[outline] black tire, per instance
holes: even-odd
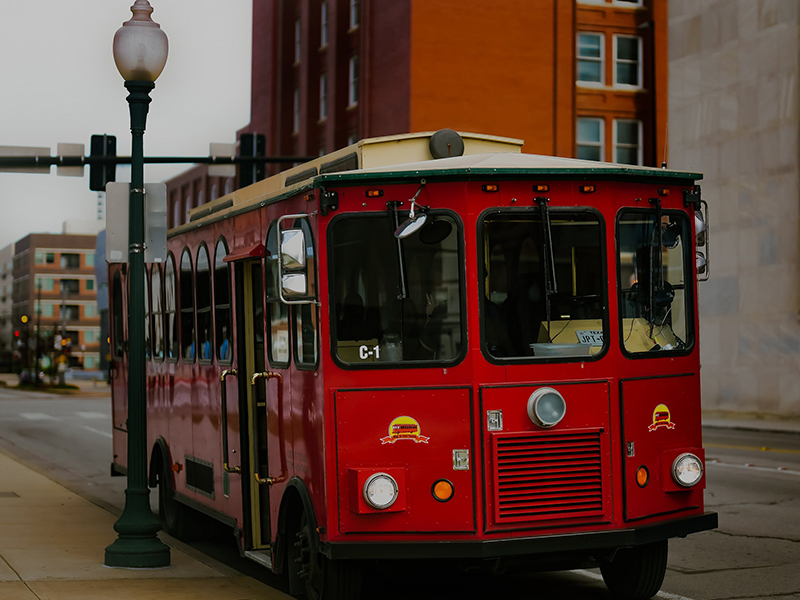
[[[663,582],[666,570],[668,550],[668,540],[661,541],[632,548],[626,548],[618,550],[613,561],[601,566],[601,572],[605,583],[614,598],[620,600],[648,600],[657,594]]]
[[[287,555],[290,592],[294,597],[306,600],[359,600],[361,596],[362,571],[359,563],[355,561],[332,561],[320,553],[312,550],[310,544],[312,532],[304,511],[299,521],[289,536],[289,546]]]
[[[172,483],[171,473],[164,467],[158,477],[158,495],[159,517],[163,531],[181,541],[190,541],[197,538],[197,523],[190,509],[175,499]]]

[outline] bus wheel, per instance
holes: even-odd
[[[171,474],[165,467],[159,475],[158,484],[158,496],[159,518],[163,531],[179,540],[188,541],[194,539],[195,533],[194,520],[190,513],[190,509],[175,499],[172,483]]]
[[[312,532],[304,511],[298,528],[291,540],[288,554],[290,589],[291,593],[297,597],[309,600],[358,600],[361,596],[361,567],[356,561],[332,561],[322,554],[311,549],[310,542]]]
[[[668,548],[667,540],[661,541],[632,548],[625,548],[618,550],[612,562],[602,565],[601,572],[605,583],[614,598],[622,600],[646,600],[657,594],[662,584],[666,571]]]

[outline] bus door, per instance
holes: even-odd
[[[234,263],[235,291],[237,316],[236,325],[237,361],[236,368],[239,385],[239,398],[242,457],[241,473],[243,485],[242,494],[244,505],[245,529],[252,549],[267,548],[270,540],[269,505],[269,487],[266,483],[267,475],[267,424],[266,387],[263,380],[271,375],[265,368],[263,284],[261,261],[250,259]]]

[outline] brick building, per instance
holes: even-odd
[[[328,153],[362,138],[447,128],[525,139],[523,152],[657,166],[663,159],[667,109],[666,2],[655,0],[499,0],[490,3],[472,0],[253,0],[251,122],[237,133],[264,134],[266,156],[313,156]],[[169,182],[170,226],[184,222],[188,207],[194,207],[223,194],[222,184],[207,177],[205,168],[198,167]]]
[[[17,348],[17,341],[13,334],[14,326],[12,315],[13,269],[14,243],[0,249],[0,371],[7,372],[12,369],[13,361],[13,353]]]
[[[29,349],[23,360],[32,366],[35,359],[37,338],[41,343],[42,366],[46,367],[54,357],[53,351],[59,335],[69,342],[68,358],[71,366],[92,369],[99,369],[100,321],[97,309],[94,265],[96,236],[68,234],[30,234],[16,242],[13,260],[13,297],[12,320],[18,326],[23,346]],[[23,316],[27,317],[27,323],[23,323]]]

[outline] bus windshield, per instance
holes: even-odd
[[[383,363],[452,363],[458,360],[462,351],[463,260],[459,225],[450,214],[431,210],[421,230],[402,240],[395,238],[395,215],[390,212],[365,215],[345,215],[333,220],[328,231],[331,257],[331,323],[333,352],[339,362],[352,367],[378,367]]]
[[[689,225],[685,214],[671,211],[660,213],[653,211],[625,211],[618,220],[619,286],[621,291],[620,308],[622,338],[625,351],[633,354],[681,350],[691,345],[690,311],[687,294],[687,274],[692,272],[685,240],[689,240]],[[656,227],[660,215],[660,226]]]
[[[605,254],[602,240],[600,219],[596,213],[585,210],[552,209],[533,212],[508,211],[490,214],[484,218],[482,226],[483,252],[483,288],[481,314],[484,353],[494,359],[566,359],[583,360],[602,351],[605,346],[606,315]]]

